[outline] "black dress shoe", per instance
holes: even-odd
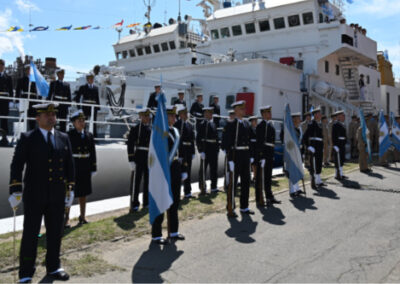
[[[79,215],[78,221],[79,219],[79,225],[88,224],[88,221],[80,216]]]
[[[305,195],[305,192],[301,190],[297,191],[296,192],[297,196],[304,195]]]
[[[253,215],[256,213],[254,211],[249,209],[250,210],[244,211],[240,211],[242,214]]]
[[[164,238],[161,238],[159,239],[151,241],[153,242],[160,245],[166,245],[168,244],[168,240]]]
[[[281,204],[281,201],[278,200],[274,198],[270,199],[270,202],[273,204]]]
[[[181,234],[179,234],[175,236],[171,236],[170,239],[175,240],[185,240],[185,236]]]
[[[64,229],[68,229],[71,228],[71,224],[70,223],[66,223],[64,226]]]
[[[228,212],[227,215],[230,219],[231,218],[236,218],[239,216],[235,213],[237,212],[232,212],[231,216]]]
[[[64,281],[68,281],[70,277],[69,274],[64,271],[59,271],[59,272],[48,274],[48,276],[55,280]]]
[[[297,197],[298,196],[297,192],[295,193],[290,193],[290,197],[293,198]]]
[[[342,176],[338,175],[336,175],[335,178],[337,180],[341,180],[344,178]]]
[[[326,184],[322,182],[322,183],[317,184],[317,187],[323,187],[328,185]]]
[[[342,174],[342,179],[349,179],[347,176],[343,175]]]

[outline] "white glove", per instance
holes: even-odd
[[[229,168],[232,173],[234,170],[234,162],[232,161],[227,162],[229,163]]]
[[[136,163],[134,162],[129,162],[130,165],[133,172],[136,168]]]
[[[70,191],[69,197],[67,196],[66,195],[65,202],[65,206],[70,208],[72,205],[74,198],[74,191]]]
[[[11,195],[10,196],[8,200],[12,209],[16,209],[21,202],[22,200],[22,193],[20,192],[16,192]]]
[[[250,163],[253,163],[254,162],[254,158],[250,158]]]
[[[334,150],[337,152],[339,152],[339,147],[337,146],[333,146]]]
[[[267,160],[263,159],[259,162],[261,163],[261,167],[264,168],[265,167],[265,163],[266,161]]]
[[[205,158],[205,154],[206,153],[202,152],[200,154],[202,160],[205,160],[206,156]]]
[[[307,150],[313,153],[315,153],[315,148],[311,146],[310,146],[306,149],[309,149]]]
[[[181,177],[182,181],[186,180],[188,178],[188,174],[185,172],[184,171],[181,175]]]
[[[193,153],[192,157],[192,161],[195,157],[195,156]]]
[[[97,173],[97,171],[93,171],[92,173],[91,171],[91,175],[92,177],[95,176]]]

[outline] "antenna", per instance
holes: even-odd
[[[181,0],[178,0],[179,4],[178,20],[178,23],[181,23]]]

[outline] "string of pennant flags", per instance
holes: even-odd
[[[73,25],[65,26],[55,29],[55,31],[60,31],[81,30],[87,30],[92,29],[90,30],[111,29],[123,28],[124,27],[124,20],[121,20],[123,21],[117,23],[110,27],[105,27],[88,25],[84,26],[73,27]],[[38,26],[28,30],[24,30],[24,28],[19,26],[11,26],[10,28],[2,32],[35,32],[46,31],[50,31],[50,27],[48,26]],[[125,26],[127,28],[133,28],[137,27],[141,25],[140,23],[134,23],[130,24]],[[148,27],[148,24],[145,24],[144,27]]]

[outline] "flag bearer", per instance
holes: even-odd
[[[22,134],[17,144],[11,164],[10,191],[10,203],[13,208],[17,207],[21,201],[22,194],[24,214],[24,222],[20,253],[19,278],[21,283],[31,283],[35,270],[35,262],[37,253],[38,237],[43,217],[45,222],[47,247],[46,262],[46,268],[48,276],[55,280],[69,280],[69,275],[61,268],[60,257],[60,251],[64,220],[65,206],[71,206],[73,199],[73,189],[75,178],[74,163],[70,141],[67,134],[55,130],[57,105],[52,103],[38,104],[34,106],[38,128]],[[65,192],[71,190],[70,195]],[[23,171],[25,176],[22,178]]]
[[[303,151],[303,145],[301,144],[302,138],[303,132],[302,134],[301,121],[301,113],[299,112],[297,113],[292,113],[291,115],[294,128],[299,144],[301,154]],[[292,198],[298,196],[302,194],[305,194],[305,192],[301,190],[299,185],[298,183],[292,184],[291,183],[289,179],[289,187],[290,195]]]
[[[333,150],[332,155],[335,162],[336,176],[335,178],[339,180],[346,179],[348,178],[343,175],[343,167],[345,160],[345,153],[346,149],[345,148],[347,140],[345,124],[344,125],[345,119],[345,114],[343,110],[335,112],[337,120],[335,122],[332,127],[332,136]]]
[[[140,187],[142,179],[144,177],[143,190],[143,208],[147,208],[149,203],[149,179],[148,158],[149,146],[151,135],[150,111],[147,107],[138,112],[140,118],[139,122],[136,126],[132,127],[129,133],[127,145],[128,154],[128,158],[131,168],[134,173],[134,185],[132,202],[131,207],[131,211],[135,212],[138,211],[140,205],[139,198]]]

